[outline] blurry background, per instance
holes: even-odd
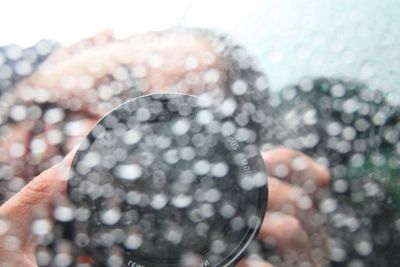
[[[400,245],[400,209],[400,182],[398,178],[400,148],[399,141],[400,74],[400,0],[367,1],[363,0],[249,0],[243,1],[209,0],[130,1],[114,0],[95,1],[61,0],[57,1],[43,0],[30,1],[14,0],[2,0],[0,17],[0,47],[13,43],[27,48],[42,39],[50,39],[66,46],[110,28],[115,31],[115,38],[126,38],[135,34],[151,31],[159,31],[175,27],[209,28],[228,34],[245,47],[261,66],[269,80],[273,91],[278,91],[287,85],[296,84],[304,77],[351,77],[365,83],[374,89],[390,92],[389,97],[384,101],[372,93],[371,98],[360,102],[372,103],[368,120],[375,124],[365,135],[351,136],[339,135],[342,129],[352,129],[347,117],[343,117],[332,110],[325,111],[331,102],[334,108],[335,96],[321,103],[323,94],[332,95],[326,88],[333,88],[337,81],[316,80],[312,93],[292,101],[293,90],[283,91],[283,95],[290,96],[279,108],[288,128],[303,137],[315,136],[314,127],[322,137],[317,149],[306,151],[315,158],[333,158],[331,165],[333,181],[332,188],[340,202],[328,198],[326,203],[335,205],[327,228],[338,241],[332,247],[331,259],[342,264],[333,266],[400,266],[396,254]],[[337,134],[303,123],[310,109],[312,114],[323,114],[318,119],[322,125],[334,122],[340,126]],[[349,189],[355,196],[373,187],[372,202],[364,201],[360,204],[347,190],[343,177],[352,179],[352,174],[355,178]],[[368,182],[371,177],[378,181],[391,180],[386,187],[394,191],[393,198],[380,199],[377,184]],[[42,131],[27,133],[29,144],[33,149],[39,140],[38,156],[43,152],[41,144],[45,144],[41,135]],[[369,151],[360,150],[346,151],[346,147],[356,147],[356,141],[369,137]],[[374,262],[383,263],[389,256],[393,259],[386,264],[360,265],[357,257],[376,258]],[[381,113],[376,117],[374,112],[380,108],[384,111],[391,112],[391,121],[380,123]],[[351,159],[364,154],[369,158],[354,171]],[[359,237],[353,233],[365,219],[373,221],[370,228],[368,224],[358,230]],[[72,116],[57,126],[64,130],[64,123],[75,122],[76,118]],[[26,113],[24,106],[17,106],[12,109],[17,116],[21,110]],[[344,98],[352,100],[354,91],[348,90]],[[20,179],[12,193],[24,185],[24,180]],[[393,141],[385,143],[377,142],[382,136]],[[342,221],[351,226],[344,231]],[[347,265],[346,257],[350,260],[356,259]],[[347,146],[335,145],[340,141]],[[346,103],[352,105],[356,104],[354,100]],[[369,242],[375,237],[373,247]],[[396,213],[388,209],[396,207]],[[380,166],[382,158],[387,160]],[[313,106],[319,111],[311,110]],[[0,57],[0,68],[3,63]],[[61,138],[59,143],[64,145]]]
[[[117,38],[124,38],[142,32],[165,29],[177,26],[211,28],[230,34],[238,41],[247,47],[263,68],[268,76],[273,90],[278,90],[286,85],[298,82],[301,77],[324,75],[354,77],[386,91],[394,91],[400,82],[398,71],[400,67],[400,0],[369,1],[357,0],[338,0],[334,1],[322,0],[269,0],[265,1],[253,0],[242,1],[210,0],[197,1],[183,0],[155,1],[157,0],[137,1],[106,0],[102,1],[81,1],[77,0],[63,1],[40,0],[36,1],[10,0],[2,0],[0,20],[0,45],[12,43],[28,46],[44,38],[58,41],[66,45],[106,29],[114,29]]]

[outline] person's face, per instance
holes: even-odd
[[[75,50],[62,48],[49,58],[42,69],[26,80],[19,84],[15,90],[15,106],[27,110],[26,118],[2,129],[2,150],[7,152],[0,159],[14,167],[15,175],[23,177],[30,177],[45,169],[58,160],[60,154],[64,154],[76,146],[102,116],[123,102],[140,95],[161,92],[178,92],[198,95],[208,91],[216,100],[223,95],[223,74],[220,59],[211,43],[202,34],[185,32],[165,32],[139,35],[126,40],[117,41],[111,40],[95,45]]]

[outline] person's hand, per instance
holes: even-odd
[[[35,226],[34,221],[50,222],[52,207],[57,199],[65,194],[68,170],[73,158],[75,150],[69,153],[61,162],[32,179],[24,188],[3,204],[0,208],[0,262],[2,267],[14,267],[16,266],[37,267],[35,256],[36,250],[36,243],[34,234],[35,230]],[[37,227],[46,227],[46,224],[36,226]]]
[[[320,219],[315,211],[315,203],[312,197],[317,195],[319,189],[329,185],[329,174],[327,170],[305,155],[295,151],[283,148],[279,148],[263,153],[263,156],[269,177],[269,205],[267,213],[259,234],[258,238],[273,245],[277,250],[286,266],[301,266],[300,264],[309,263],[309,266],[317,266],[323,259],[326,242]],[[67,168],[70,164],[75,152],[73,151],[67,156],[63,162],[47,170],[35,178],[19,192],[0,207],[0,262],[7,264],[2,266],[36,266],[35,255],[36,244],[32,231],[32,222],[41,217],[48,219],[56,197],[65,193],[67,177]],[[249,259],[244,259],[236,266],[241,267],[270,267],[271,263]]]
[[[327,237],[323,229],[323,221],[318,212],[318,204],[316,200],[321,190],[328,186],[330,177],[329,171],[309,157],[299,152],[284,148],[277,148],[263,153],[263,157],[269,177],[269,195],[268,210],[261,228],[259,234],[258,238],[275,248],[283,261],[277,266],[324,266],[328,264],[327,259]],[[270,266],[271,263],[257,261],[247,262],[243,261],[239,266],[241,267],[254,266]]]
[[[37,95],[43,95],[50,103],[64,107],[65,103],[72,102],[76,104],[75,100],[84,101],[72,107],[72,117],[80,122],[79,133],[66,137],[63,141],[67,151],[79,143],[99,118],[109,110],[100,108],[93,96],[98,97],[96,92],[119,65],[123,64],[142,67],[141,72],[148,82],[147,93],[171,91],[179,91],[181,81],[190,74],[206,75],[208,70],[219,70],[219,60],[205,39],[198,36],[181,36],[175,37],[157,33],[138,36],[124,41],[107,42],[74,52],[62,52],[49,60],[51,68],[45,68],[20,84],[17,89],[16,98],[25,103],[34,102]],[[300,266],[299,262],[310,263],[310,266],[318,266],[326,254],[325,248],[326,244],[325,236],[317,210],[316,198],[320,190],[329,183],[329,172],[309,158],[295,151],[286,149],[276,149],[263,154],[269,176],[269,207],[258,238],[276,248],[282,259],[283,266]],[[20,195],[44,200],[38,204],[48,205],[51,198],[41,197],[40,193],[47,192],[51,195],[60,191],[52,187],[43,187],[46,183],[39,182],[39,190],[26,189],[38,184],[31,182],[0,208],[4,217],[12,222],[9,226],[11,233],[16,233],[14,240],[19,240],[19,234],[23,233],[21,244],[25,244],[14,257],[4,254],[7,259],[19,259],[33,262],[34,242],[26,242],[30,236],[33,211],[39,210],[44,211],[50,209],[37,209],[32,201],[25,202],[26,213],[19,213],[15,205],[19,203]],[[3,140],[1,147],[7,151],[18,143],[25,149],[13,158],[14,169],[19,170],[21,177],[28,177],[33,174],[21,171],[27,169],[20,157],[29,151],[33,122],[24,122],[10,127],[8,137]],[[60,153],[54,144],[48,143],[45,150],[33,156],[46,163],[51,156]],[[251,259],[241,261],[237,266],[268,266],[272,264]],[[52,130],[60,130],[56,124],[44,124],[44,136],[50,134]],[[33,181],[41,181],[56,169],[52,168],[40,175]],[[199,58],[198,64],[187,65],[187,58]],[[38,90],[38,94],[33,94],[31,90]],[[8,161],[0,156],[0,161]],[[193,90],[188,86],[185,90]],[[282,266],[275,262],[275,266]],[[160,59],[163,63],[161,68]]]

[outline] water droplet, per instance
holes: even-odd
[[[210,169],[210,163],[206,160],[200,160],[195,163],[193,167],[194,172],[198,175],[204,175],[208,173]]]
[[[115,208],[111,208],[104,211],[100,214],[100,219],[104,224],[109,225],[113,225],[117,223],[121,217],[121,213],[119,209]]]
[[[327,198],[327,199],[322,200],[319,206],[319,207],[322,212],[327,214],[330,213],[334,212],[337,208],[338,204],[336,199],[331,198]]]
[[[158,210],[163,208],[167,204],[168,200],[167,196],[163,194],[158,194],[154,196],[151,201],[150,204],[153,208]]]
[[[173,131],[176,135],[181,136],[187,133],[190,128],[190,122],[186,119],[181,119],[174,123],[174,126],[173,124],[172,128]]]
[[[55,219],[61,222],[68,222],[74,219],[75,215],[74,209],[72,207],[66,206],[57,206],[54,210],[53,214],[54,214]]]
[[[132,234],[128,236],[124,242],[124,247],[130,250],[135,250],[139,248],[142,245],[143,241],[142,237],[140,235],[136,234]]]
[[[178,208],[184,208],[188,206],[192,203],[192,196],[188,195],[187,195],[179,194],[181,195],[174,196],[171,201],[172,205],[173,205]]]
[[[211,173],[214,177],[223,177],[227,175],[229,171],[229,168],[227,164],[223,162],[218,162],[220,163],[213,164],[212,168]]]
[[[131,164],[127,165],[117,165],[117,167],[115,169],[115,173],[118,177],[126,180],[130,180],[132,181],[138,179],[142,174],[142,168],[140,165],[136,164]]]
[[[231,87],[232,92],[236,95],[242,95],[246,93],[248,87],[247,83],[243,80],[236,80],[232,85],[232,89]]]

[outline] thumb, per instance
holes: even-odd
[[[22,247],[20,248],[29,251],[32,249],[31,236],[31,228],[32,222],[36,216],[41,216],[47,213],[50,205],[57,195],[66,190],[66,187],[68,175],[68,169],[71,163],[76,150],[70,152],[62,162],[45,171],[36,177],[20,191],[4,203],[0,208],[0,222],[6,223],[7,227],[6,235],[17,237]]]
[[[73,157],[76,151],[75,149],[65,157],[63,161],[46,170],[37,176],[33,179],[20,191],[5,203],[4,205],[11,205],[18,208],[23,209],[29,208],[36,205],[45,205],[49,204],[53,201],[54,197],[61,193],[65,192],[67,184],[68,176],[68,171],[72,161]]]

